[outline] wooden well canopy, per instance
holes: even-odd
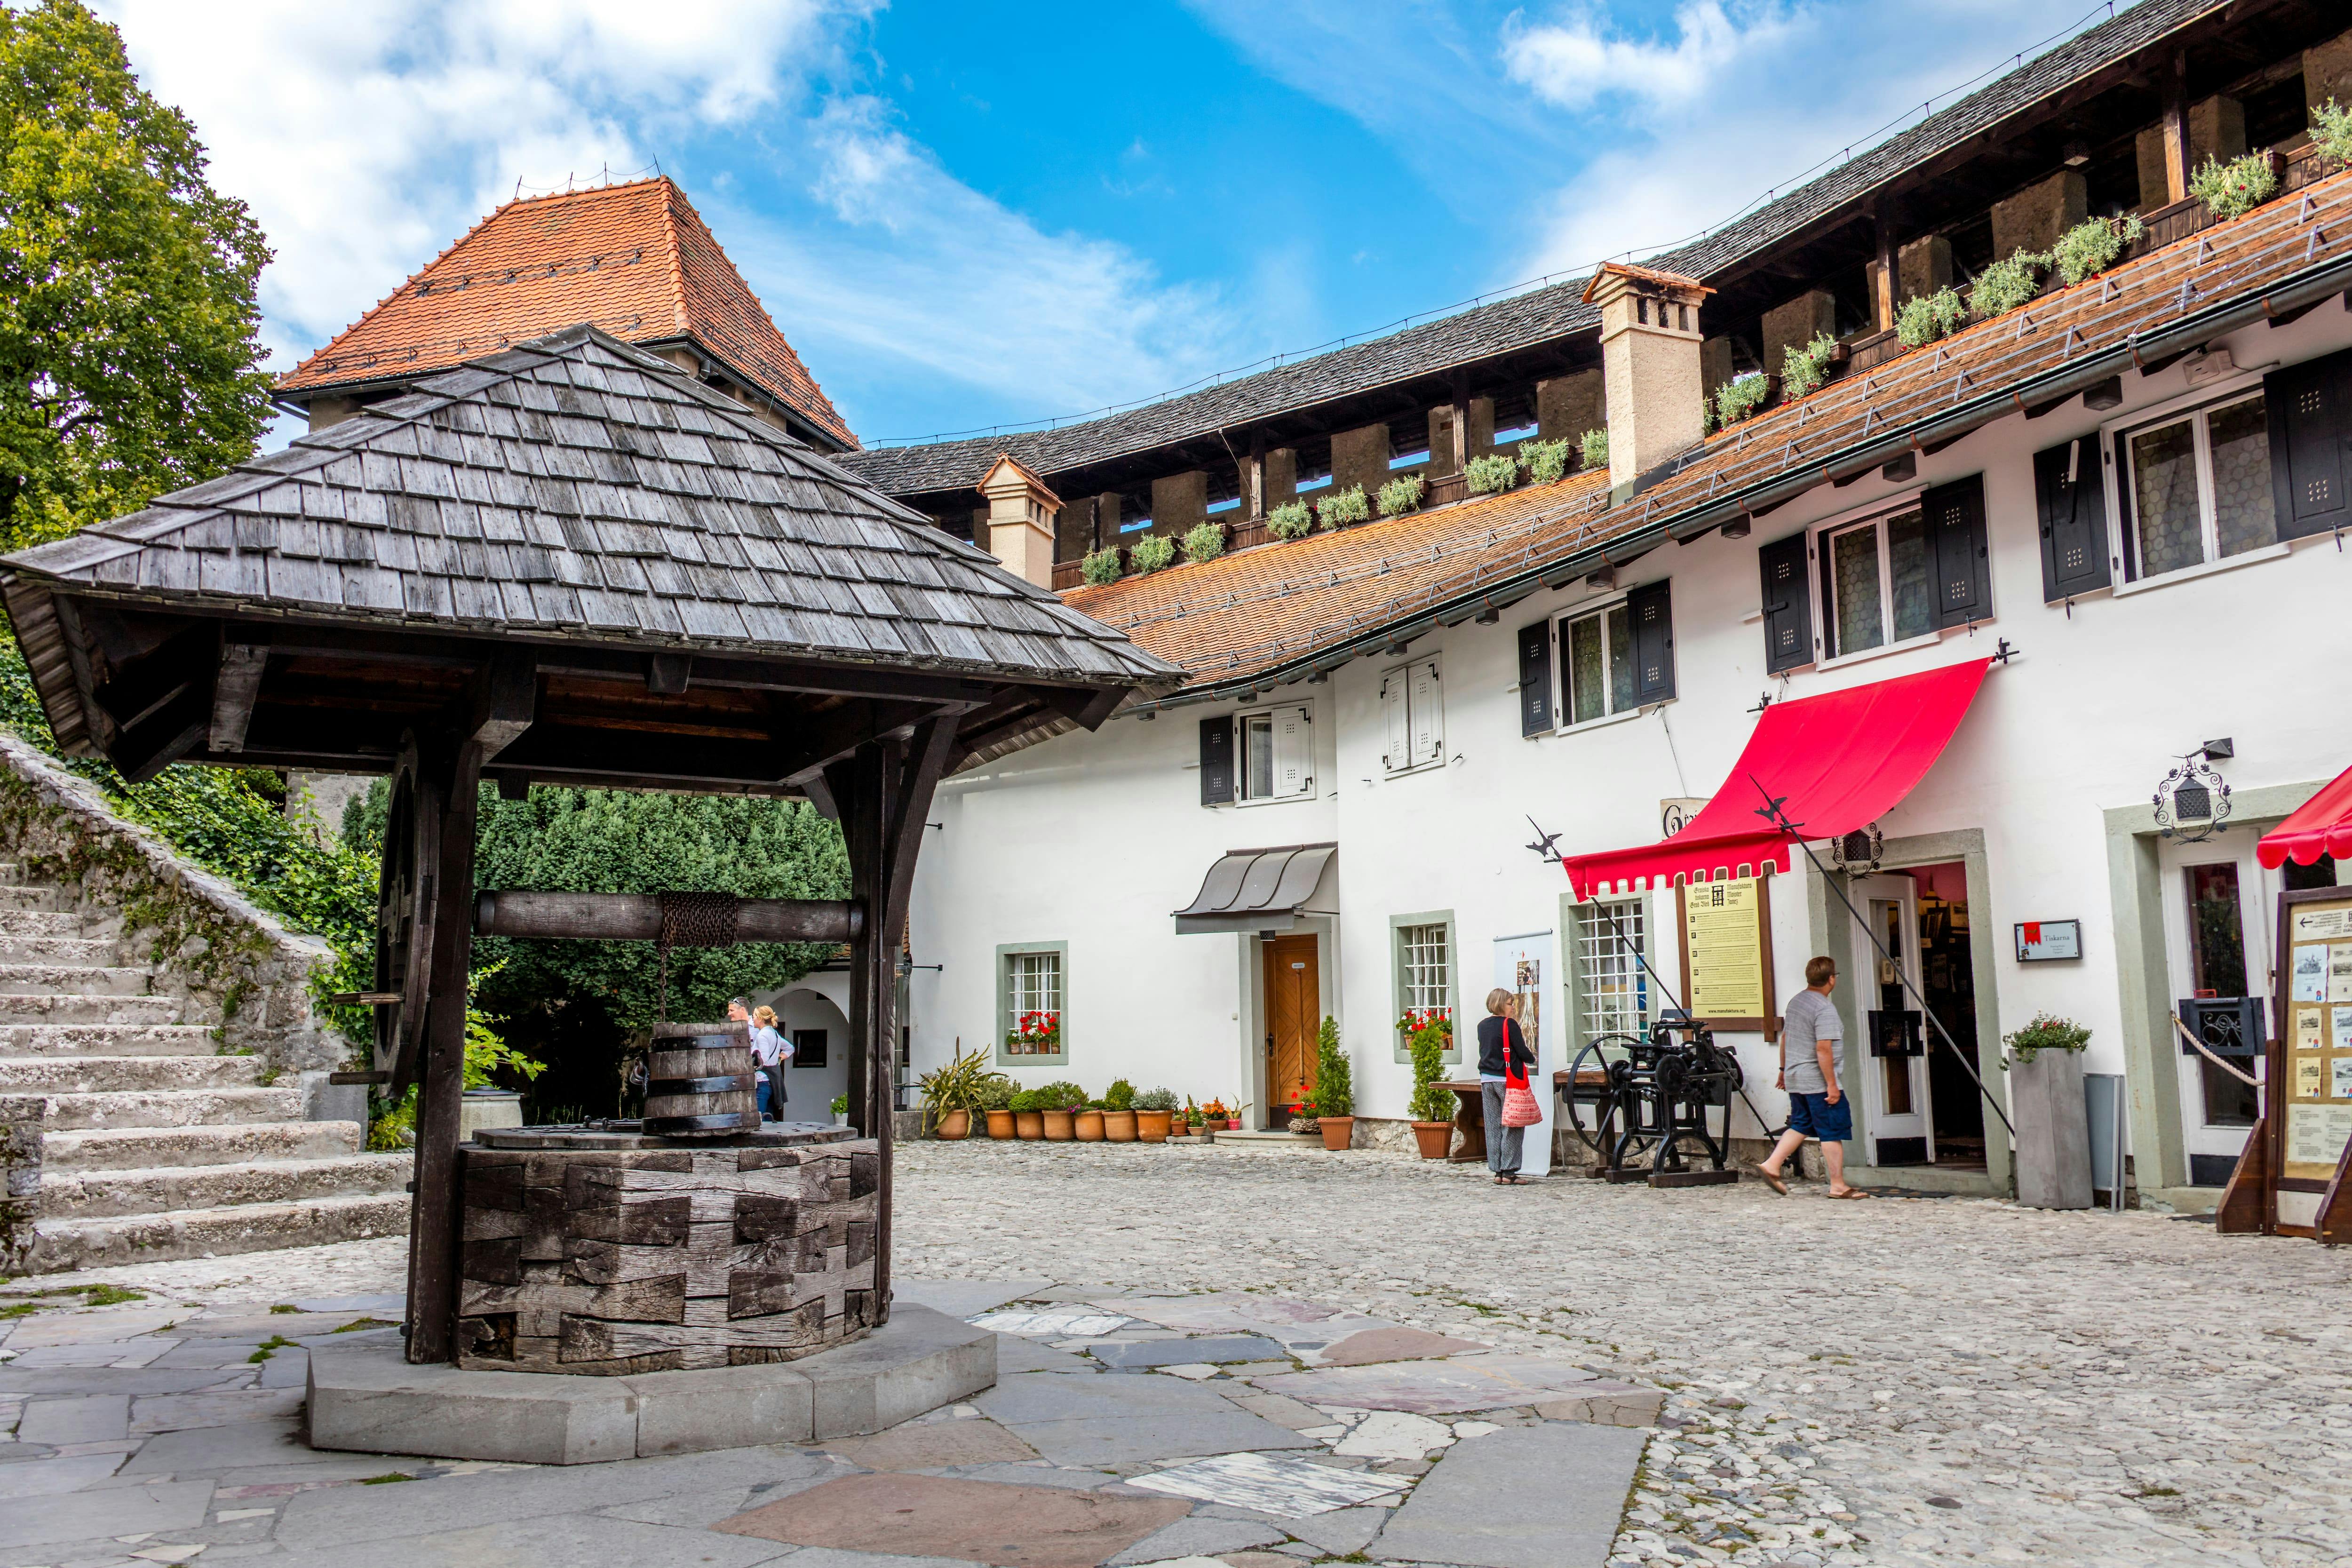
[[[852,870],[851,1099],[853,1122],[885,1143],[881,1265],[887,1280],[887,1167],[892,974],[931,792],[944,774],[1074,728],[1098,726],[1129,693],[1172,690],[1181,674],[838,468],[667,363],[582,325],[481,359],[126,517],[0,560],[0,593],[59,744],[143,780],[174,761],[393,775],[376,991],[401,998],[382,1013],[378,1060],[422,1081],[409,1313],[412,1360],[449,1358],[458,1209],[449,1178],[457,1139],[478,780],[518,796],[531,782],[807,798],[843,824]]]

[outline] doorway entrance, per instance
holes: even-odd
[[[2265,994],[2270,989],[2270,932],[2263,912],[2272,907],[2276,883],[2257,863],[2251,834],[2230,845],[2218,840],[2192,845],[2167,844],[2158,854],[2167,884],[2164,910],[2170,984],[2166,998],[2227,998]],[[2166,1053],[2175,1059],[2191,1185],[2225,1186],[2259,1111],[2257,1089],[2228,1068],[2181,1043],[2165,1018]],[[2263,1058],[2252,1056],[2231,1062],[2241,1072],[2260,1078]]]
[[[1319,999],[1318,937],[1312,932],[1262,938],[1264,1016],[1265,1024],[1265,1105],[1261,1116],[1265,1125],[1277,1129],[1287,1124],[1286,1109],[1314,1086],[1317,1035],[1322,1016]]]
[[[1987,1168],[1982,1100],[1967,1066],[1944,1041],[1946,1034],[1961,1051],[1975,1051],[1977,1021],[1967,881],[1962,861],[1915,867],[1857,879],[1849,893],[1871,929],[1856,940],[1856,1010],[1863,1023],[1862,1093],[1871,1165],[1927,1165],[1963,1171]]]

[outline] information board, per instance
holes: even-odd
[[[2283,1114],[2281,1175],[2284,1180],[2325,1183],[2334,1176],[2352,1139],[2352,896],[2340,895],[2309,901],[2290,898],[2284,908],[2287,1022],[2283,1031],[2285,1061],[2276,1094]]]
[[[1720,1028],[1755,1030],[1770,1038],[1777,1036],[1768,893],[1765,879],[1752,878],[1692,884],[1677,889],[1681,947],[1687,1005],[1693,1016]]]

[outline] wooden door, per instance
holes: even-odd
[[[1313,1088],[1316,1061],[1315,1041],[1321,1017],[1317,935],[1286,935],[1261,941],[1267,1057],[1266,1095],[1271,1108],[1292,1104],[1300,1087]],[[1280,1126],[1280,1122],[1269,1117],[1269,1125]]]

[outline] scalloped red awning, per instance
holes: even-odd
[[[2257,854],[2261,866],[2274,870],[2290,859],[2299,865],[2313,865],[2324,855],[2339,859],[2352,859],[2352,768],[2347,769],[2257,842]]]
[[[1682,832],[1654,846],[1564,858],[1573,891],[1580,900],[1610,890],[1790,870],[1790,837],[1758,816],[1768,796],[1783,800],[1787,816],[1806,839],[1835,838],[1880,818],[1914,789],[1948,743],[1993,662],[1988,658],[1847,689],[1768,706],[1726,783]]]

